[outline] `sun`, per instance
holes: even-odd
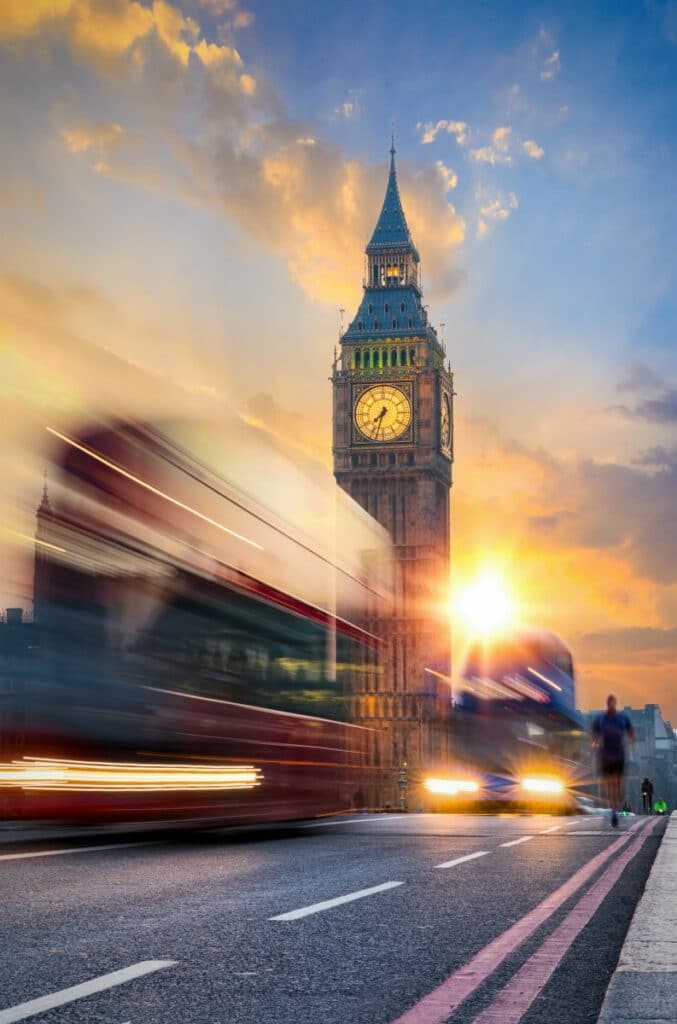
[[[452,601],[453,611],[473,633],[486,635],[507,629],[514,623],[516,612],[515,602],[504,580],[499,573],[490,570],[484,572],[474,581],[461,589],[457,597]]]

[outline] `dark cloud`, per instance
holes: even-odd
[[[610,664],[617,663],[654,664],[677,661],[677,628],[628,627],[600,631],[584,634],[577,638],[576,647],[579,659],[585,662]]]
[[[656,398],[647,398],[637,403],[633,408],[623,404],[609,407],[607,411],[617,413],[629,419],[658,424],[672,424],[677,423],[677,389],[672,389],[664,392]]]
[[[672,389],[653,399],[643,399],[632,411],[632,417],[650,422],[666,424],[677,423],[677,389]]]
[[[542,515],[530,517],[529,524],[535,529],[539,531],[553,531],[557,526],[560,520],[560,516],[556,515]]]
[[[637,392],[645,392],[660,389],[664,383],[658,375],[646,364],[640,361],[636,361],[630,368],[618,384],[618,391]]]
[[[658,445],[641,452],[632,459],[633,464],[639,466],[657,469],[673,469],[677,464],[677,449],[667,450],[663,445]]]

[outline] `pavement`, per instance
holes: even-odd
[[[659,1021],[677,1023],[677,812],[673,812],[642,896],[631,924],[614,974],[608,989],[598,1024],[655,1024]]]
[[[0,830],[0,1024],[27,1020],[39,1024],[454,1024],[582,1024],[596,1021],[628,929],[659,847],[665,819],[626,818],[619,834],[598,817],[426,815],[364,815],[285,826],[203,832],[113,834],[109,832],[7,828]],[[663,849],[674,846],[674,824]]]

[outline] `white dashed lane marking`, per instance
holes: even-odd
[[[506,842],[499,844],[502,847],[510,847],[521,844],[525,842],[529,841],[534,838],[534,835],[526,835],[516,839]]]
[[[45,1013],[55,1008],[123,984],[174,965],[177,961],[169,960],[149,960],[137,963],[123,969],[106,974],[77,985],[34,999],[0,1011],[0,1024],[13,1024],[39,1014]]]
[[[292,921],[330,909],[337,906],[383,892],[400,886],[404,882],[396,881],[390,881],[379,885],[357,891],[295,910],[290,911],[270,918],[271,921]]]
[[[480,851],[470,854],[436,865],[436,869],[447,869],[466,862],[488,855],[490,851]]]

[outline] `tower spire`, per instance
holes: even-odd
[[[371,238],[366,249],[367,255],[388,249],[396,248],[400,250],[404,247],[410,251],[418,261],[418,254],[411,237],[404,212],[399,192],[395,159],[395,131],[391,132],[390,165],[388,180],[382,208]]]
[[[51,507],[48,493],[47,476],[47,469],[45,468],[43,472],[43,490],[40,504],[37,510],[38,514],[51,512]]]
[[[398,187],[396,160],[395,131],[393,126],[391,131],[390,164],[385,195],[380,213],[365,252],[366,256],[363,297],[356,315],[341,337],[341,343],[347,343],[377,336],[426,338],[438,344],[435,330],[429,323],[422,302],[420,275],[420,257],[409,231]],[[393,359],[396,353],[390,353],[388,358]]]

